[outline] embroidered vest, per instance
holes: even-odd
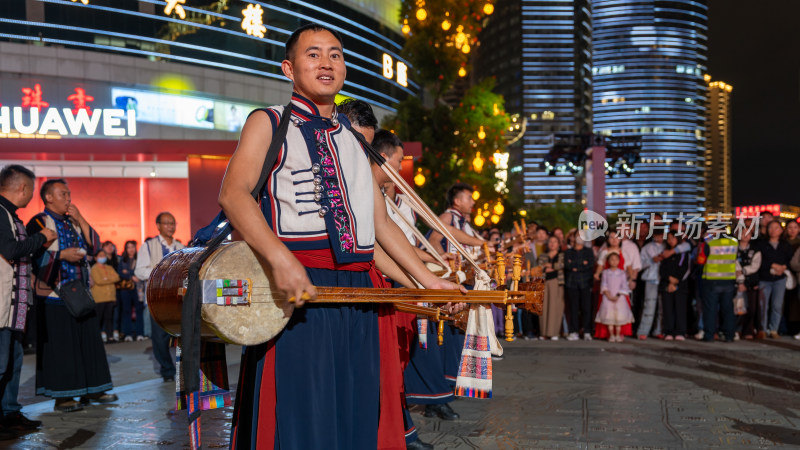
[[[372,261],[375,237],[373,212],[374,206],[372,175],[366,153],[349,129],[350,123],[344,115],[339,114],[336,121],[321,117],[315,105],[310,101],[295,93],[292,97],[292,123],[288,128],[286,137],[262,194],[261,208],[268,224],[282,242],[291,250],[311,250],[331,248],[337,263]],[[270,119],[273,130],[277,129],[283,106],[275,106],[265,109]]]
[[[21,331],[25,330],[28,305],[32,303],[32,288],[31,281],[32,265],[30,255],[26,255],[15,261],[7,261],[0,256],[0,294],[2,294],[2,303],[0,303],[0,328],[8,328]],[[0,207],[7,215],[15,241],[22,241],[27,239],[27,232],[23,223],[4,208]]]
[[[475,236],[475,233],[469,224],[468,218],[464,216],[457,210],[450,208],[445,211],[450,213],[452,218],[450,225],[457,229],[462,231],[470,236]],[[457,253],[456,249],[446,239],[442,239],[441,246],[451,253]],[[474,253],[474,247],[467,245],[463,245],[465,250],[470,253]]]

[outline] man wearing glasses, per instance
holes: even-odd
[[[145,240],[138,254],[138,259],[135,271],[135,276],[142,280],[148,280],[153,269],[167,254],[184,248],[184,245],[174,238],[176,227],[175,217],[170,212],[162,212],[155,218],[159,235]],[[160,373],[164,381],[174,381],[176,370],[169,348],[169,336],[150,316],[151,326],[151,337],[154,357],[160,366]]]

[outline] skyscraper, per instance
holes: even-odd
[[[593,45],[594,121],[595,132],[613,136],[641,135],[643,139],[641,159],[631,177],[619,176],[607,179],[606,208],[607,213],[692,212],[704,210],[703,178],[705,143],[705,99],[706,89],[703,77],[706,62],[707,6],[704,0],[592,0]]]
[[[481,43],[475,66],[477,77],[494,76],[497,80],[496,91],[505,97],[507,112],[519,114],[526,123],[524,138],[511,148],[511,172],[522,170],[522,190],[526,203],[553,203],[558,200],[572,202],[580,199],[580,183],[573,174],[563,172],[551,177],[540,167],[551,146],[550,135],[556,133],[590,133],[592,128],[591,55],[591,22],[590,0],[498,0],[494,13],[480,37]]]
[[[730,98],[733,87],[729,84],[719,81],[711,81],[711,76],[705,75],[705,80],[708,84],[708,95],[706,111],[705,171],[705,205],[707,213],[728,213],[732,211],[732,190],[731,181],[732,177],[731,156],[731,105]]]

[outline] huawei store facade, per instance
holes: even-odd
[[[5,0],[0,7],[0,165],[19,163],[35,170],[38,186],[48,178],[67,178],[76,204],[102,237],[122,246],[123,241],[156,235],[155,216],[165,209],[174,213],[178,223],[177,238],[184,242],[216,213],[219,184],[247,115],[255,108],[289,102],[290,84],[280,71],[284,42],[293,29],[312,20],[336,28],[343,37],[349,75],[341,94],[370,102],[379,118],[394,112],[393,105],[410,95],[417,95],[419,87],[407,77],[408,65],[399,55],[403,39],[395,20],[400,1],[346,1],[310,2],[287,0],[266,2],[231,0]],[[44,207],[37,196],[20,215],[25,220]]]

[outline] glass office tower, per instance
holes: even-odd
[[[541,165],[551,146],[550,135],[568,133],[590,133],[592,129],[591,50],[590,0],[499,0],[487,27],[481,34],[481,45],[475,66],[479,77],[494,76],[498,82],[495,91],[505,96],[506,111],[520,115],[520,122],[525,121],[524,137],[510,148],[511,158],[510,171],[514,174],[522,173],[522,186],[512,187],[523,192],[525,202],[531,204],[551,204],[559,200],[566,202],[581,201],[581,178],[565,170],[550,176]],[[522,125],[514,122],[513,127]]]
[[[634,213],[665,212],[704,212],[704,165],[706,84],[703,79],[706,68],[707,34],[707,5],[705,0],[592,0],[593,83],[593,119],[595,132],[615,136],[640,135],[644,138],[641,159],[630,178],[621,174],[606,180],[606,212],[611,213],[625,212]]]

